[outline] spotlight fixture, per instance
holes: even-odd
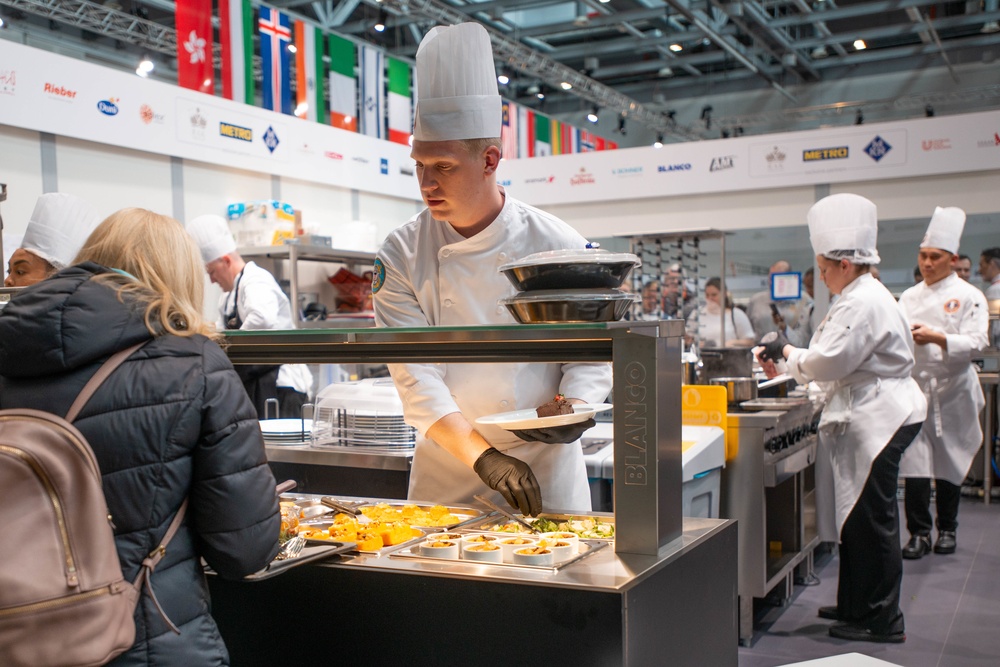
[[[862,39],[856,39],[853,44],[854,49],[859,51],[867,48],[866,42]]]
[[[996,32],[1000,31],[1000,22],[996,21],[991,21],[984,24],[980,31],[981,33],[986,34],[996,33]]]
[[[379,11],[377,20],[373,27],[376,32],[384,32],[386,28],[386,24],[388,16],[387,12],[383,7]]]
[[[541,88],[536,84],[532,84],[526,89],[526,93],[530,95],[535,95],[539,93]]]
[[[829,53],[825,45],[821,45],[814,48],[811,53],[811,57],[814,59],[822,59],[828,57]]]
[[[510,79],[508,75],[500,73],[497,77],[498,82],[502,85],[508,85],[510,81]]]
[[[702,109],[700,118],[705,124],[706,129],[711,129],[711,114],[714,108],[710,105],[705,105]]]
[[[856,112],[855,125],[862,125],[864,122],[864,118],[862,110],[859,108]]]
[[[0,29],[6,27],[6,23],[2,16],[1,18],[0,16]]]
[[[627,134],[625,123],[626,123],[624,115],[619,118],[618,129],[619,133],[623,135]]]
[[[155,65],[148,55],[144,55],[138,64],[136,71],[141,76],[146,76],[154,70]]]
[[[652,145],[653,147],[658,149],[663,147],[663,134],[658,132],[656,139]]]
[[[544,93],[539,91],[539,92],[536,93],[536,98],[540,100],[544,100],[545,99],[545,95]]]
[[[673,43],[668,46],[670,51],[675,52],[679,52],[683,50],[683,46],[681,44],[677,43]]]
[[[560,86],[563,90],[567,91],[572,89],[573,87],[571,83],[564,81],[560,83]]]
[[[932,105],[928,104],[925,107],[925,116],[928,117],[934,117],[935,113],[935,111]]]
[[[289,43],[287,46],[287,50],[291,53],[293,53],[293,54],[297,52],[297,46],[293,43]]]
[[[599,110],[597,105],[594,105],[591,111],[586,116],[587,120],[592,123],[598,123],[599,119],[598,112]]]

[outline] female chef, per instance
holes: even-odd
[[[811,339],[809,348],[795,348],[780,334],[766,334],[760,354],[761,360],[787,359],[788,372],[800,383],[818,382],[828,398],[820,422],[816,470],[817,518],[821,540],[841,542],[837,606],[820,608],[819,616],[840,621],[829,629],[830,636],[851,640],[898,643],[905,641],[903,614],[899,607],[902,567],[896,494],[899,462],[904,451],[918,433],[927,411],[926,400],[910,373],[914,365],[913,342],[907,321],[889,291],[869,274],[870,267],[880,261],[876,248],[877,214],[874,203],[854,194],[836,194],[820,200],[808,212],[810,238],[823,282],[839,297]]]

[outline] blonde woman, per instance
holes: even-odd
[[[185,519],[150,581],[165,615],[181,630],[177,638],[144,592],[135,614],[136,644],[111,664],[227,665],[228,653],[213,619],[201,562],[202,557],[222,576],[238,578],[262,569],[278,551],[279,515],[274,479],[268,467],[255,411],[225,354],[212,339],[212,329],[202,320],[203,268],[195,244],[176,220],[134,207],[115,212],[94,230],[71,266],[20,293],[0,314],[0,407],[34,408],[65,415],[76,393],[110,355],[137,343],[149,341],[118,368],[86,405],[75,423],[93,448],[100,468],[124,575],[130,581],[137,576],[141,561],[159,542],[185,497],[191,499]]]

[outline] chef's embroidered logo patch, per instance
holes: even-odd
[[[378,292],[384,284],[385,278],[385,266],[381,259],[376,258],[374,262],[372,281],[372,293],[374,294]]]
[[[950,299],[944,304],[944,308],[945,312],[950,314],[958,311],[960,307],[960,301],[957,299]]]

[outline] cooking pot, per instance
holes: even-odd
[[[727,401],[730,406],[738,405],[743,402],[757,399],[758,395],[758,388],[757,379],[750,377],[720,377],[710,379],[709,384],[717,386],[724,386],[727,391]]]

